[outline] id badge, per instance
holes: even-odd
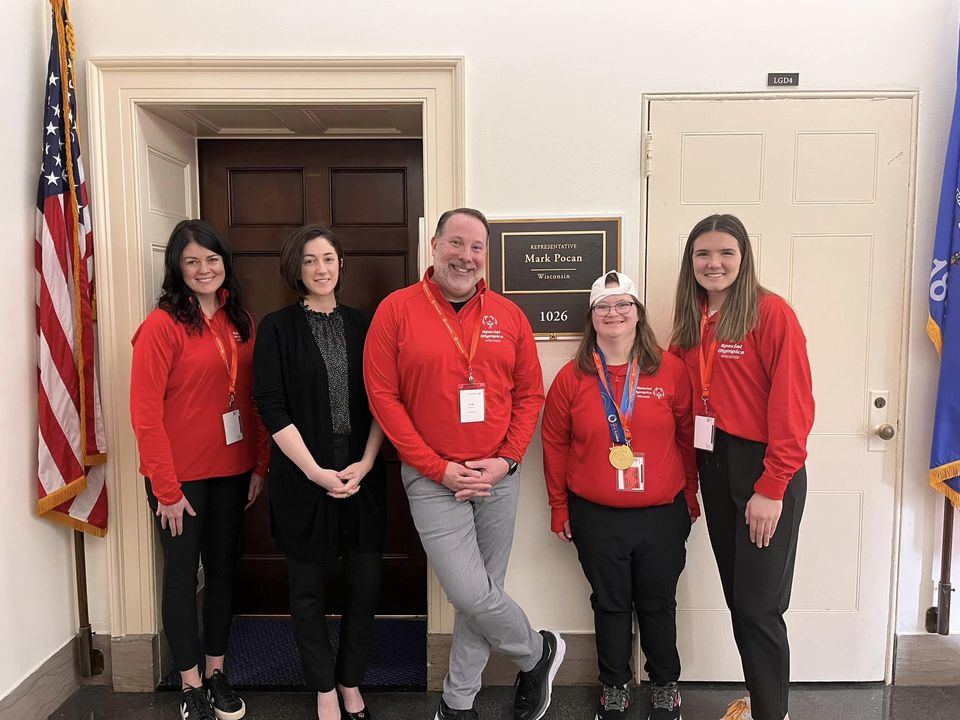
[[[644,492],[645,488],[644,473],[644,455],[641,453],[634,453],[633,461],[630,467],[625,470],[617,470],[617,487],[618,491],[632,492]]]
[[[243,433],[241,424],[240,411],[236,409],[225,413],[222,417],[224,429],[226,445],[231,445],[243,439]]]
[[[459,392],[460,423],[468,423],[483,422],[485,418],[484,385],[482,384],[465,384],[458,386]]]
[[[714,447],[715,427],[715,418],[709,416],[697,415],[695,417],[694,438],[693,443],[695,448],[707,451],[713,451]]]

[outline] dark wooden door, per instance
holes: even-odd
[[[318,223],[330,226],[343,244],[345,260],[341,298],[345,304],[373,311],[386,294],[417,280],[418,219],[423,213],[422,143],[418,140],[199,140],[201,215],[229,241],[247,307],[258,322],[264,315],[295,300],[277,271],[279,247],[284,236],[303,225]],[[388,494],[388,517],[383,579],[378,606],[378,614],[426,614],[426,559],[408,511],[395,450],[385,442]],[[271,539],[268,502],[265,495],[246,513],[242,554],[235,595],[235,612],[246,614],[288,614],[286,563]],[[340,613],[344,605],[340,561],[331,563],[327,575],[327,612]]]

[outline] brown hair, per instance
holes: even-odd
[[[756,326],[758,319],[759,294],[769,292],[759,284],[752,248],[746,228],[738,218],[729,214],[714,214],[698,222],[690,232],[683,251],[676,292],[671,343],[685,349],[695,346],[700,342],[700,322],[705,292],[696,280],[693,269],[693,251],[695,241],[702,235],[709,232],[720,232],[730,235],[737,241],[741,255],[739,272],[724,300],[716,333],[717,341],[741,341],[747,333]]]
[[[342,270],[343,258],[343,253],[341,244],[330,228],[322,225],[310,225],[303,227],[287,236],[283,241],[280,249],[279,266],[280,273],[287,285],[301,298],[306,297],[307,292],[301,278],[303,253],[305,245],[312,240],[321,237],[327,240],[334,249]],[[334,289],[335,296],[339,295],[343,275],[341,271]]]
[[[446,211],[440,217],[438,221],[434,237],[438,237],[442,235],[447,221],[453,216],[458,214],[472,217],[481,222],[485,229],[488,240],[490,233],[490,226],[485,216],[481,211],[471,208],[462,207]]]
[[[634,343],[630,353],[631,361],[635,356],[638,360],[640,373],[653,375],[659,369],[662,351],[658,344],[653,331],[648,322],[644,306],[635,299],[631,299],[637,309],[638,316]],[[592,355],[597,348],[597,336],[592,320],[592,306],[587,312],[585,319],[584,333],[576,354],[575,358],[578,369],[587,374],[597,375],[596,366]],[[616,276],[612,273],[606,277],[608,282],[617,282]]]

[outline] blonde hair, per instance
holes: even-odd
[[[741,262],[739,272],[724,300],[716,333],[716,340],[738,342],[757,325],[760,294],[769,292],[759,284],[754,257],[746,228],[738,218],[729,214],[714,214],[698,222],[691,231],[684,247],[677,287],[673,318],[673,330],[670,342],[685,350],[700,343],[700,322],[705,292],[696,280],[693,269],[693,250],[695,241],[704,234],[710,232],[721,232],[729,235],[737,241],[741,255]]]

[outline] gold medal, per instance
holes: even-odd
[[[616,444],[611,447],[609,453],[609,461],[612,466],[620,470],[627,470],[633,463],[634,456],[631,448],[627,445]]]

